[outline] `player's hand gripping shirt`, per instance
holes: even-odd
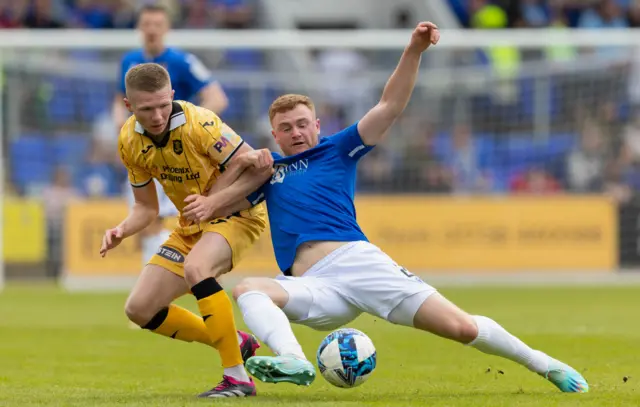
[[[131,185],[135,187],[144,187],[155,177],[162,186],[166,194],[181,213],[186,204],[183,199],[192,194],[205,195],[215,181],[221,174],[220,169],[226,165],[237,150],[245,141],[218,118],[213,112],[184,101],[174,101],[169,123],[169,131],[159,143],[146,135],[144,130],[132,115],[122,128],[119,138],[119,151],[121,159],[127,169]],[[201,226],[179,217],[179,232],[185,236],[201,231]]]
[[[278,266],[286,274],[290,274],[290,268],[294,261],[297,247],[304,242],[313,241],[368,241],[357,223],[354,201],[357,161],[374,147],[364,145],[355,124],[331,136],[322,138],[316,147],[287,158],[273,152],[275,171],[271,179],[248,198],[254,205],[266,199],[271,231],[272,241]]]

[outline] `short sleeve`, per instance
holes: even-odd
[[[125,148],[120,139],[119,141],[119,152],[120,158],[127,170],[130,184],[134,187],[142,187],[148,184],[152,179],[152,175],[148,173],[145,169],[135,164],[135,157],[131,157],[130,149]]]
[[[204,108],[198,107],[198,122],[195,134],[201,141],[203,149],[209,157],[211,161],[220,166],[225,166],[244,142],[242,138],[226,124],[221,121],[219,117],[212,112]]]
[[[185,54],[185,77],[192,97],[198,94],[199,92],[213,81],[211,73],[205,65],[193,54]]]
[[[374,148],[376,146],[367,146],[363,141],[359,133],[357,126],[358,122],[333,135],[328,137],[330,142],[332,142],[339,150],[343,157],[349,160],[357,161]]]
[[[252,206],[255,206],[264,201],[265,201],[266,197],[267,188],[268,188],[270,184],[270,180],[266,182],[259,188],[248,196],[247,197],[246,199],[250,202]]]

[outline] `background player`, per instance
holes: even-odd
[[[128,117],[129,113],[122,101],[125,95],[125,77],[127,70],[136,65],[148,62],[154,62],[164,66],[168,70],[177,100],[193,101],[199,98],[199,105],[219,115],[227,107],[228,101],[224,91],[218,82],[213,79],[211,73],[197,57],[191,54],[165,45],[165,38],[171,26],[169,11],[160,5],[149,4],[142,7],[138,17],[137,26],[142,36],[143,48],[128,52],[122,57],[117,90],[112,109],[116,125],[120,128]],[[163,220],[159,219],[143,232],[140,238],[143,247],[158,247],[157,241],[163,242],[166,238],[167,232],[161,224]],[[158,194],[161,203],[168,200],[160,188]]]
[[[142,48],[130,51],[122,57],[118,83],[119,87],[114,98],[113,111],[115,122],[119,127],[123,125],[129,114],[122,101],[125,95],[125,77],[127,70],[138,64],[152,62],[162,65],[168,70],[175,93],[175,99],[193,102],[220,115],[228,105],[228,99],[220,84],[213,77],[211,73],[201,61],[193,54],[165,45],[165,38],[170,29],[171,23],[168,10],[160,5],[149,4],[142,7],[139,13],[137,27],[142,37],[143,44]]]
[[[142,231],[158,216],[158,200],[153,178],[158,179],[164,190],[179,211],[185,206],[185,198],[194,192],[209,194],[224,169],[231,177],[258,160],[247,160],[263,153],[262,167],[270,174],[272,161],[267,151],[254,151],[212,112],[183,101],[174,101],[169,73],[159,64],[147,63],[130,68],[126,76],[126,106],[134,114],[123,126],[119,139],[120,156],[128,171],[135,199],[135,203],[126,219],[114,228],[105,232],[100,253],[104,256],[124,239]],[[266,217],[263,207],[256,207],[224,219],[201,223],[194,223],[180,217],[178,226],[143,270],[125,305],[126,315],[134,322],[145,329],[176,339],[210,344],[220,352],[224,371],[223,381],[209,392],[201,393],[200,397],[234,397],[255,395],[255,386],[246,373],[238,345],[231,301],[215,278],[229,271],[264,230]],[[196,298],[202,318],[170,302],[191,290]],[[255,341],[248,335],[243,346],[251,354],[255,349]]]
[[[484,316],[471,316],[446,299],[433,288],[397,264],[377,247],[369,243],[357,223],[353,201],[357,161],[385,138],[391,126],[408,104],[416,80],[422,53],[440,38],[436,25],[421,22],[416,28],[394,72],[385,86],[380,102],[357,123],[334,135],[318,141],[320,126],[311,100],[301,95],[286,95],[275,101],[269,110],[273,134],[286,157],[276,155],[274,175],[248,199],[254,203],[267,199],[275,257],[284,275],[277,279],[248,278],[235,287],[234,294],[247,326],[279,356],[272,357],[252,357],[247,362],[247,368],[262,380],[270,382],[288,381],[299,384],[306,383],[315,373],[314,367],[306,358],[289,325],[289,320],[322,330],[331,330],[350,322],[364,311],[397,324],[413,327],[471,346],[483,352],[512,360],[545,377],[564,392],[587,392],[588,386],[584,378],[571,367],[529,347],[494,321]],[[243,174],[234,185],[210,197],[210,201],[222,207],[240,198],[255,181]],[[198,207],[185,212],[185,216],[197,218],[208,211]]]

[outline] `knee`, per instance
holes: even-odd
[[[237,301],[240,296],[248,292],[253,291],[260,291],[258,288],[258,284],[256,283],[256,279],[252,278],[245,278],[233,288],[232,292],[233,298]]]
[[[187,257],[184,264],[184,277],[187,284],[191,287],[202,281],[208,277],[213,277],[213,275],[209,269],[205,267],[201,262],[192,261]]]
[[[126,302],[124,307],[125,313],[129,320],[142,327],[146,325],[153,317],[157,311],[152,308],[147,302],[141,299],[134,297],[129,297]]]
[[[459,318],[455,320],[451,321],[450,331],[452,339],[463,344],[467,344],[473,341],[478,335],[478,329],[477,325],[474,320],[470,315],[464,315],[464,317]]]

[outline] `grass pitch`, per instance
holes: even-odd
[[[258,383],[259,396],[251,399],[199,400],[193,396],[211,387],[222,377],[217,352],[200,344],[182,343],[130,328],[123,312],[125,294],[69,294],[51,286],[10,285],[0,295],[0,406],[193,406],[216,405],[354,406],[358,405],[397,406],[640,406],[640,287],[542,288],[461,288],[440,290],[469,312],[490,316],[529,344],[571,364],[585,375],[592,389],[589,394],[562,394],[551,384],[512,362],[484,355],[469,348],[367,316],[360,318],[349,325],[363,331],[371,337],[378,350],[378,367],[368,382],[358,388],[348,390],[331,387],[320,375],[310,387]],[[294,326],[306,353],[315,362],[315,351],[325,333]],[[196,310],[194,300],[186,298],[179,303]],[[259,354],[270,354],[263,346]]]

